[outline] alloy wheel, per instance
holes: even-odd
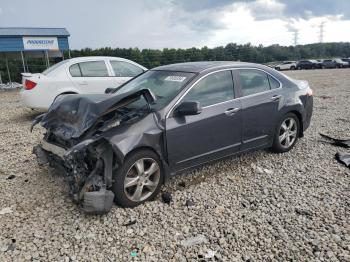
[[[136,161],[131,167],[128,171],[125,177],[124,184],[124,191],[129,200],[136,202],[144,201],[148,198],[154,193],[157,188],[160,181],[160,168],[158,164],[154,159],[150,158],[143,158]]]
[[[295,119],[290,117],[291,118],[287,118],[282,122],[279,133],[279,141],[282,147],[287,148],[291,147],[295,141],[297,136],[297,124]]]

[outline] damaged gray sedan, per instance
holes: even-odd
[[[257,64],[226,62],[195,62],[162,66],[146,72],[116,89],[108,89],[106,94],[96,95],[65,95],[57,97],[47,113],[39,116],[33,122],[33,126],[39,123],[46,129],[44,139],[34,148],[39,164],[47,164],[63,171],[70,187],[70,192],[73,198],[84,211],[94,213],[106,212],[112,207],[113,200],[122,207],[133,207],[153,198],[159,193],[161,185],[173,175],[193,167],[228,156],[264,148],[271,148],[276,152],[285,152],[290,150],[310,124],[313,103],[312,92],[306,81],[293,80],[270,68]]]

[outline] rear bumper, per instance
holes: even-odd
[[[33,109],[43,110],[47,110],[51,104],[52,102],[49,98],[45,98],[42,94],[40,96],[39,92],[36,91],[38,90],[25,90],[23,87],[20,91],[21,103],[22,101],[23,106]]]
[[[84,212],[94,214],[99,214],[106,213],[111,209],[114,198],[114,194],[111,190],[107,190],[107,185],[97,187],[93,183],[97,180],[100,184],[105,182],[106,170],[103,165],[106,165],[106,159],[102,157],[104,161],[104,163],[98,160],[93,170],[82,169],[84,165],[86,168],[86,163],[82,163],[84,158],[75,159],[74,156],[67,155],[68,151],[63,148],[43,140],[41,143],[33,148],[33,153],[37,156],[38,164],[43,165],[47,164],[63,173],[70,187],[70,194],[73,199]]]
[[[313,96],[309,96],[305,104],[305,116],[303,120],[303,131],[304,131],[310,126],[313,110]]]

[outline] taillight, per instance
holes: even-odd
[[[34,88],[34,87],[38,84],[32,81],[27,79],[28,80],[25,80],[24,88],[27,90],[30,90]]]
[[[313,90],[310,88],[308,88],[307,93],[308,96],[313,96]]]

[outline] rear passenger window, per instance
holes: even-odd
[[[90,62],[85,62],[79,63],[80,68],[82,76],[85,77],[105,77],[109,76],[108,73],[106,65],[104,61],[92,61]]]
[[[203,107],[231,100],[234,98],[234,91],[233,82],[232,78],[231,71],[221,71],[223,72],[214,73],[204,78],[197,83],[186,95],[182,101],[196,101],[200,102],[201,106]]]
[[[127,62],[119,61],[110,61],[112,67],[114,71],[116,77],[134,77],[142,73],[143,73],[143,69],[137,66]]]
[[[275,89],[280,87],[280,83],[273,77],[269,75],[268,74],[268,78],[271,89]]]
[[[246,96],[255,94],[263,92],[270,90],[270,84],[269,86],[268,76],[265,72],[257,70],[248,69],[246,70],[239,70],[239,75],[241,86],[242,92],[242,96]]]
[[[71,66],[70,66],[69,70],[72,77],[81,77],[81,73],[80,69],[79,64],[75,64]]]

